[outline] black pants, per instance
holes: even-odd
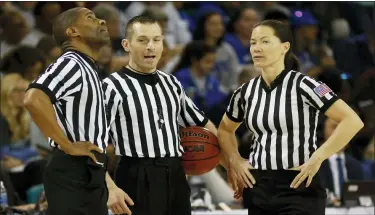
[[[116,170],[115,177],[116,184],[128,194],[133,200],[135,205],[129,209],[132,211],[132,215],[191,215],[190,192],[190,188],[186,179],[184,170],[181,163],[180,158],[160,158],[156,159],[146,158],[137,158],[121,157],[121,159]]]
[[[248,188],[244,190],[244,195],[246,191],[247,198],[248,214],[251,215],[324,215],[325,213],[326,192],[322,185],[319,174],[315,175],[310,186],[306,188],[304,182],[296,189],[289,187],[295,177],[299,173],[298,171],[282,170],[250,170],[256,181],[256,183],[253,188]]]
[[[45,192],[48,203],[48,215],[108,215],[107,201],[108,199],[108,190],[105,181],[105,168],[95,167],[88,165],[88,161],[89,157],[77,156],[70,156],[61,151],[56,149],[47,164],[44,176],[44,182]]]

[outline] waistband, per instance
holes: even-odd
[[[168,167],[175,166],[181,162],[181,158],[179,157],[174,157],[154,158],[140,158],[124,156],[121,156],[120,163],[126,164],[141,165],[145,165],[162,166],[166,166]]]

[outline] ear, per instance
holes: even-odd
[[[73,27],[70,27],[66,29],[65,34],[69,37],[75,37],[80,36],[80,35],[78,31],[79,30]]]
[[[290,42],[284,42],[283,44],[284,52],[283,53],[284,55],[289,51],[290,47]]]
[[[130,50],[130,46],[129,48],[130,44],[130,41],[127,39],[123,39],[121,43],[122,45],[122,46],[126,52],[129,52]]]

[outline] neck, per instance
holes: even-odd
[[[195,76],[196,78],[201,79],[205,76],[200,70],[200,69],[194,66],[191,66],[190,69],[191,72],[194,78]]]
[[[128,64],[128,68],[129,66],[131,70],[137,72],[137,73],[150,74],[156,71],[156,66],[155,68],[151,68],[151,69],[143,67],[137,64],[131,59],[130,59]]]
[[[70,47],[67,48],[69,49],[76,50],[90,57],[96,62],[98,59],[99,51],[102,46],[98,48],[94,46],[89,45],[82,43],[77,43],[73,41],[70,43]]]
[[[270,86],[271,84],[281,72],[285,69],[284,63],[285,62],[281,61],[280,62],[276,64],[262,69],[262,76],[267,85]]]
[[[205,43],[210,46],[215,47],[217,43],[218,39],[212,37],[208,37],[205,39]]]

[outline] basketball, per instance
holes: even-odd
[[[194,127],[181,128],[180,133],[180,137],[184,152],[182,159],[183,166],[187,175],[200,175],[214,169],[219,162],[220,153],[220,149],[217,137],[213,134],[206,128],[194,126]]]

